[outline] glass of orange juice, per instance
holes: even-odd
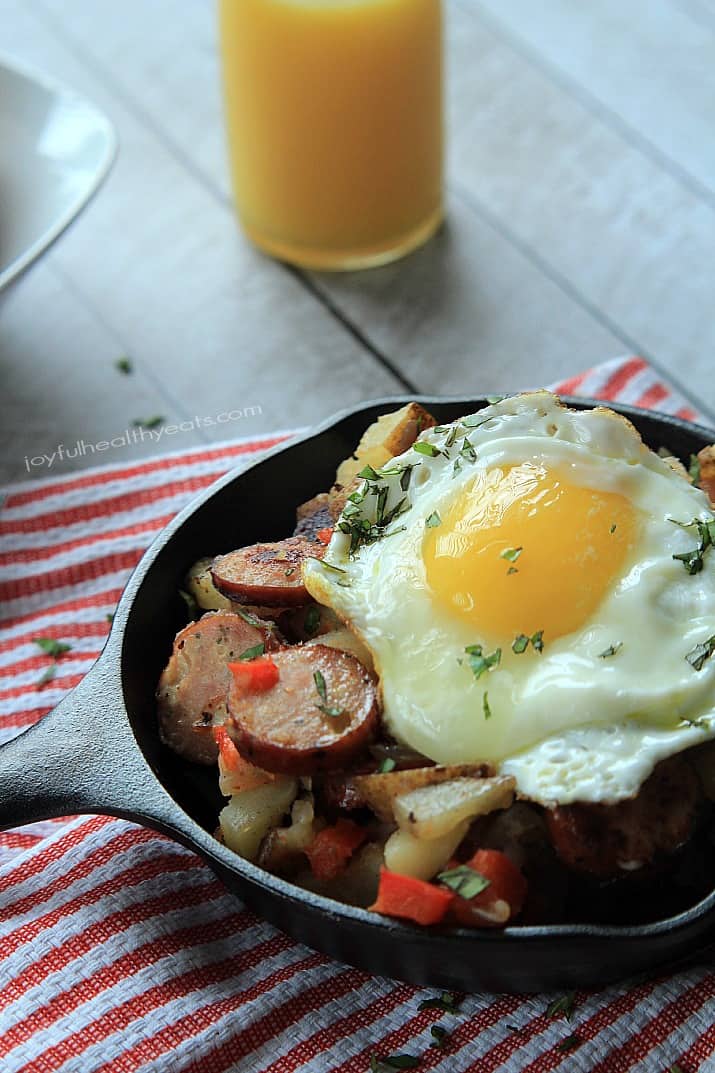
[[[226,115],[234,195],[239,218],[250,239],[268,254],[298,265],[321,269],[353,269],[388,263],[420,245],[436,230],[442,218],[443,123],[442,78],[442,0],[219,0]]]

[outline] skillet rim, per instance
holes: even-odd
[[[186,844],[199,849],[202,856],[243,881],[285,901],[297,902],[321,913],[333,924],[343,920],[361,927],[369,926],[384,932],[402,934],[406,943],[418,939],[422,944],[432,935],[450,943],[515,944],[531,945],[552,939],[558,947],[570,939],[602,940],[647,940],[693,927],[712,914],[715,924],[715,888],[696,904],[672,916],[643,924],[619,925],[579,923],[530,925],[515,925],[497,930],[434,926],[425,928],[341,902],[298,886],[237,855],[201,826],[173,795],[150,764],[153,778],[184,822],[172,828]],[[136,566],[118,603],[107,647],[118,649],[122,702],[136,748],[146,761],[145,751],[135,734],[125,691],[125,636],[139,591],[156,560],[177,532],[223,489],[267,461],[309,441],[316,441],[345,421],[376,407],[398,407],[412,401],[427,407],[437,404],[464,406],[466,414],[485,407],[493,394],[472,396],[399,394],[372,398],[342,409],[264,452],[250,463],[232,468],[197,495],[159,532]],[[701,438],[707,443],[715,443],[715,429],[661,412],[590,397],[557,395],[565,406],[576,409],[608,408],[636,423],[644,417],[663,427]]]

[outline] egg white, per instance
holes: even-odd
[[[691,576],[674,556],[694,547],[695,533],[672,520],[712,519],[708,499],[645,447],[631,424],[609,410],[569,411],[547,392],[536,392],[507,399],[439,431],[430,430],[419,438],[442,452],[431,458],[414,447],[383,467],[388,494],[384,507],[388,513],[405,501],[383,536],[350,554],[350,536],[336,529],[322,564],[314,559],[304,569],[306,585],[316,600],[333,608],[369,646],[379,673],[385,726],[397,738],[439,763],[491,761],[503,772],[513,774],[522,795],[547,805],[577,801],[612,802],[634,795],[659,759],[715,736],[715,656],[696,671],[685,657],[695,646],[715,635],[715,548],[704,554],[702,571]],[[626,496],[641,517],[639,536],[620,574],[589,620],[573,632],[518,655],[505,647],[500,664],[475,679],[464,649],[483,640],[475,626],[446,612],[431,597],[422,554],[426,519],[435,511],[444,514],[477,471],[518,464],[527,460],[567,473],[572,484]],[[375,520],[376,495],[367,495],[352,516]],[[402,487],[405,466],[414,466],[407,492]],[[620,646],[611,659],[600,656],[610,646]]]

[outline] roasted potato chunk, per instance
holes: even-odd
[[[393,803],[396,797],[425,786],[432,785],[463,777],[482,778],[493,774],[493,769],[486,765],[472,765],[433,766],[381,773],[355,776],[347,780],[359,796],[381,820],[394,823]]]
[[[514,799],[515,781],[512,776],[497,776],[492,778],[476,778],[462,777],[439,783],[420,787],[396,797],[393,801],[393,813],[400,828],[421,840],[431,840],[447,834],[464,821],[510,806]]]

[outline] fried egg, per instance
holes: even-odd
[[[645,446],[629,421],[607,409],[570,410],[545,391],[505,399],[461,420],[425,432],[411,448],[378,471],[366,470],[362,484],[348,501],[322,561],[312,560],[304,567],[305,583],[315,600],[332,608],[369,647],[380,679],[384,722],[390,734],[440,764],[488,761],[515,778],[521,794],[546,805],[579,801],[612,803],[635,794],[658,760],[715,736],[715,612],[715,525],[708,498]]]

